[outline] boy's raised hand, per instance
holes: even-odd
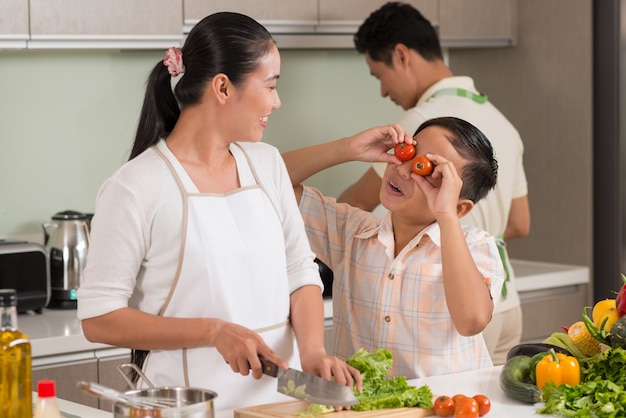
[[[403,130],[401,126],[396,123],[391,125],[379,126],[365,130],[347,138],[352,156],[351,160],[371,162],[388,162],[398,164],[403,163],[393,154],[387,153],[391,149],[398,143],[403,142],[414,145],[416,144],[415,140]]]
[[[463,182],[452,162],[436,154],[426,154],[426,157],[433,162],[433,171],[430,176],[425,177],[412,173],[411,175],[425,194],[427,198],[429,207],[437,219],[443,216],[452,216],[457,217],[457,206]]]

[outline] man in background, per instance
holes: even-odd
[[[493,318],[483,333],[493,364],[503,364],[508,350],[520,342],[522,330],[522,315],[519,297],[515,287],[514,275],[505,246],[506,241],[527,236],[530,229],[530,215],[526,177],[523,165],[523,144],[517,130],[497,108],[484,95],[479,93],[470,77],[454,75],[444,62],[437,33],[428,20],[417,10],[409,4],[390,2],[373,12],[363,23],[354,37],[356,49],[364,55],[371,74],[380,81],[381,94],[406,110],[398,123],[408,132],[413,133],[426,120],[437,117],[452,116],[466,120],[481,130],[491,142],[499,165],[497,186],[485,198],[478,202],[470,213],[460,220],[464,223],[479,226],[498,238],[500,253],[508,276]],[[338,200],[372,212],[379,204],[379,193],[385,164],[378,163],[370,167],[364,175],[339,196]]]

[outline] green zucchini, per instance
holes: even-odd
[[[541,401],[542,391],[536,386],[530,382],[530,377],[531,357],[522,355],[510,358],[504,365],[501,371],[500,378],[500,386],[507,396],[525,403],[534,404]]]
[[[530,366],[529,377],[530,383],[535,384],[536,384],[536,367],[539,362],[544,357],[550,353],[546,351],[547,352],[544,352],[538,353],[531,357]]]

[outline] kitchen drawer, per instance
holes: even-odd
[[[562,326],[568,327],[576,321],[582,320],[582,309],[586,306],[588,287],[587,283],[523,292],[519,292],[523,315],[523,323],[522,342],[542,341],[554,332],[562,331]]]
[[[102,385],[124,392],[130,389],[117,367],[122,364],[130,363],[130,350],[126,349],[112,349],[110,350],[99,350],[94,353],[98,359],[98,382]],[[112,411],[113,407],[113,402],[101,399],[99,401],[99,409],[107,411]]]
[[[77,381],[84,381],[97,382],[98,376],[98,367],[97,360],[94,356],[93,351],[70,355],[52,356],[45,358],[33,359],[32,377],[33,391],[37,391],[37,381],[45,379],[51,379],[55,381],[56,385],[57,398],[96,408],[98,407],[98,399],[91,395],[83,393],[77,386]]]

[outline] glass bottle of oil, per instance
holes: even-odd
[[[27,336],[18,329],[17,322],[17,292],[13,289],[0,289],[0,417],[7,418],[32,418],[33,414],[32,396],[31,345]]]

